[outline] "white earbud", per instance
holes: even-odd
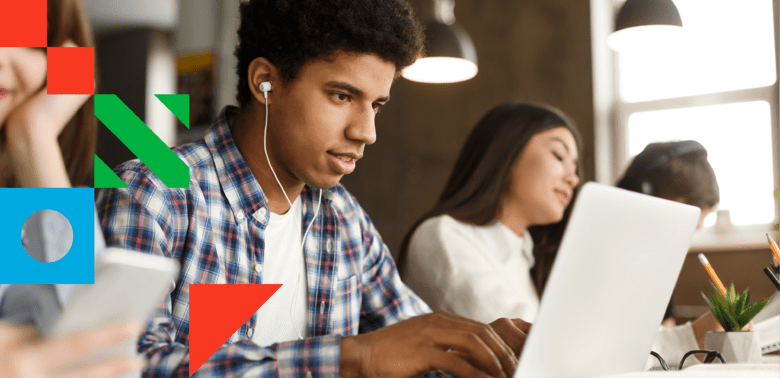
[[[271,86],[272,82],[270,81],[264,81],[259,85],[259,89],[262,93],[263,92],[265,98],[267,99],[267,94],[270,90],[271,92]]]

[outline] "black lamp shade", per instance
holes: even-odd
[[[449,25],[438,22],[431,22],[426,25],[425,31],[426,41],[426,57],[447,57],[467,59],[477,65],[477,56],[475,46],[465,30],[456,23]]]
[[[615,31],[638,26],[657,25],[669,25],[682,27],[682,21],[678,10],[672,0],[627,0],[622,7],[616,20],[615,27]]]
[[[427,83],[452,83],[472,79],[478,73],[476,48],[465,30],[454,22],[449,24],[435,21],[427,24],[425,29],[426,41],[426,51],[424,56],[416,60],[415,63],[403,70],[402,76],[411,81]]]

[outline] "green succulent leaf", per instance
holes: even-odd
[[[701,292],[699,293],[703,296],[702,297],[709,308],[711,310],[715,309],[712,303],[708,297],[703,293],[705,292]],[[714,311],[713,312],[714,314]]]
[[[728,302],[728,303],[733,309],[736,305],[737,297],[734,286],[733,282],[732,282],[729,287],[726,294],[726,298]]]
[[[739,314],[743,312],[749,300],[749,292],[745,291],[743,294],[738,296],[737,303],[735,307],[735,314]]]
[[[717,307],[722,317],[723,322],[719,320],[724,329],[734,331],[740,331],[741,329],[735,315],[733,311],[734,309],[733,302],[729,302],[726,298],[718,294],[717,288],[714,288],[715,292],[712,296]],[[729,296],[728,291],[726,296]],[[729,290],[732,292],[733,296],[733,290]]]
[[[749,323],[765,306],[768,302],[770,298],[766,298],[766,299],[747,305],[746,309],[740,314],[737,314],[737,321],[741,325],[740,329]]]
[[[738,332],[756,316],[765,306],[769,302],[769,298],[754,303],[750,303],[750,295],[747,289],[741,294],[736,294],[733,281],[729,286],[725,296],[721,294],[717,287],[712,283],[712,292],[709,288],[705,288],[706,294],[703,291],[701,294],[713,315],[723,327],[726,331]]]
[[[713,315],[715,315],[717,308],[715,305],[713,300],[711,300],[711,296],[708,289],[706,289],[707,291],[707,295],[703,292],[701,292],[701,294],[706,303],[709,308],[713,313]]]
[[[705,296],[704,292],[701,292],[701,294],[711,312],[717,318],[715,319],[719,319],[719,312],[717,307],[714,303],[714,301],[710,299],[709,294],[710,296],[709,290],[707,290],[707,294]]]
[[[717,305],[714,299],[708,290],[709,299],[705,297],[705,301],[707,302],[709,308],[713,315],[719,323],[725,329],[729,326],[724,316],[721,311],[721,310]],[[704,296],[703,292],[701,296]]]
[[[722,296],[717,288],[713,284],[714,293],[710,293],[708,288],[707,290],[711,300],[717,310],[713,314],[725,330],[733,330],[738,324],[735,317],[731,312],[731,308],[726,299]]]

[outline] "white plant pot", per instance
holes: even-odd
[[[704,349],[718,351],[723,357],[727,363],[739,363],[758,364],[762,363],[762,356],[759,344],[759,335],[755,332],[747,331],[741,332],[707,332],[705,335],[705,345]],[[719,362],[719,359],[714,360]]]

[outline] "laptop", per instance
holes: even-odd
[[[573,209],[535,321],[528,336],[514,377],[597,377],[643,370],[682,266],[700,215],[699,208],[595,183],[587,183],[582,188]]]

